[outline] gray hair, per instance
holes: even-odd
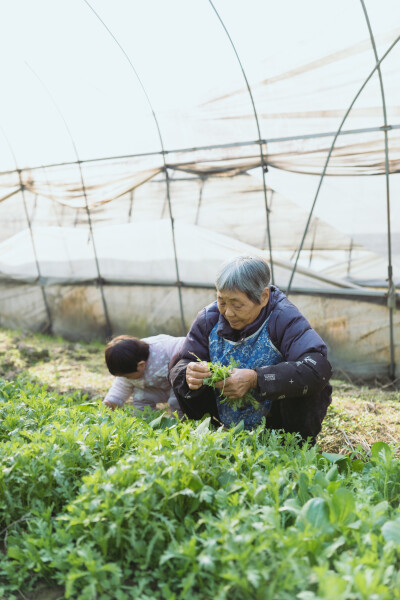
[[[237,290],[245,293],[250,300],[257,304],[261,304],[261,297],[264,290],[269,284],[270,280],[270,269],[268,264],[264,259],[254,256],[238,256],[224,263],[221,267],[217,276],[215,283],[217,290]]]

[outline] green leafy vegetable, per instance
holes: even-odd
[[[204,384],[215,389],[215,384],[221,381],[224,381],[224,385],[220,393],[220,399],[222,403],[228,404],[231,408],[235,410],[247,408],[250,405],[257,409],[261,406],[249,391],[243,397],[236,399],[231,399],[224,395],[224,388],[226,379],[230,377],[234,369],[240,367],[240,361],[235,361],[232,355],[228,366],[222,365],[220,361],[210,362],[206,362],[199,359],[196,355],[192,353],[197,359],[201,363],[208,368],[211,373],[210,377],[203,380]]]
[[[249,600],[366,600],[391,600],[399,597],[400,515],[400,465],[396,448],[379,442],[361,460],[330,453],[319,454],[317,447],[299,447],[297,435],[266,430],[263,424],[249,432],[239,426],[227,430],[210,428],[210,419],[178,421],[150,410],[132,416],[129,410],[109,412],[102,404],[89,406],[83,399],[47,391],[26,381],[0,382],[0,600],[19,600],[22,596],[74,600],[186,600]]]

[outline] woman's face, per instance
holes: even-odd
[[[255,303],[247,297],[245,293],[238,290],[217,290],[217,300],[218,308],[220,312],[228,322],[232,329],[241,330],[251,323],[257,318],[263,307],[267,305],[269,298],[269,288],[266,287],[262,295],[260,304]]]

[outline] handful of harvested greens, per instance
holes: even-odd
[[[215,389],[215,384],[223,380],[225,386],[225,381],[232,373],[235,368],[239,367],[240,363],[234,360],[232,356],[230,358],[229,366],[224,366],[219,361],[213,362],[206,362],[199,359],[196,355],[192,353],[200,363],[201,362],[211,372],[211,376],[203,380],[203,383]],[[243,397],[236,399],[231,399],[225,396],[224,395],[224,385],[220,393],[220,399],[222,403],[226,403],[234,410],[243,409],[251,405],[255,408],[260,408],[259,402],[254,398],[250,392],[247,392]]]

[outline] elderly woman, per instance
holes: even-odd
[[[198,419],[208,413],[228,428],[243,420],[245,428],[255,428],[265,416],[267,428],[282,429],[288,432],[298,432],[303,439],[311,437],[313,443],[321,428],[321,424],[331,400],[331,366],[327,359],[327,347],[305,318],[277,287],[270,285],[270,268],[264,260],[257,257],[239,256],[223,265],[216,279],[217,300],[199,312],[176,359],[170,365],[169,379],[182,409],[189,418]],[[231,357],[240,364],[234,369],[231,376],[216,386],[230,400],[241,398],[249,391],[258,402],[257,408],[251,404],[236,410],[221,400],[220,392],[204,385],[203,380],[210,376],[207,365],[195,360],[194,355],[203,361],[219,362],[228,366]]]

